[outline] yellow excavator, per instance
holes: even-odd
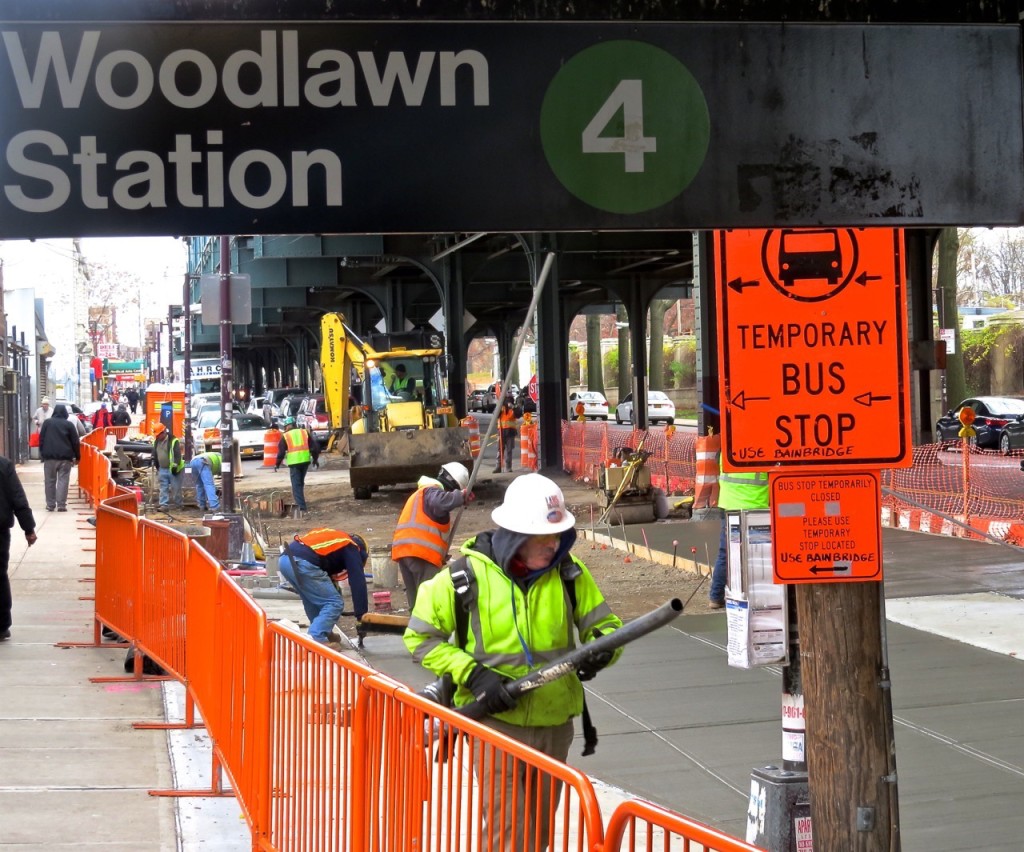
[[[415,482],[423,475],[436,475],[442,464],[458,460],[472,468],[468,429],[459,426],[447,389],[447,360],[440,332],[416,330],[410,332],[375,334],[362,341],[346,324],[343,314],[326,313],[321,320],[321,366],[325,400],[331,428],[328,451],[349,452],[350,482],[356,499],[368,499],[377,486]]]

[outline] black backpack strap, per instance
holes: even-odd
[[[462,555],[452,563],[448,570],[452,580],[456,601],[455,614],[456,629],[455,634],[458,647],[463,650],[466,646],[468,635],[469,609],[476,599],[476,579],[475,574],[466,557]]]

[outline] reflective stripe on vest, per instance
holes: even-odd
[[[427,488],[438,487],[432,485],[418,490],[409,498],[404,506],[397,525],[392,545],[392,559],[411,557],[422,559],[440,568],[448,551],[447,534],[451,528],[451,523],[439,524],[431,519],[424,510],[423,501]]]
[[[508,429],[516,428],[516,423],[517,419],[514,410],[502,408],[499,418],[499,426],[503,429],[510,428]]]
[[[330,528],[317,528],[301,536],[296,535],[294,539],[315,551],[319,555],[327,555],[346,546],[357,544],[346,532]]]
[[[180,445],[179,439],[172,437],[169,442],[169,469],[172,474],[176,475],[184,470],[185,466],[184,455],[176,462],[174,461],[175,455],[175,448]]]
[[[284,437],[286,444],[286,450],[285,463],[289,466],[311,461],[311,454],[309,448],[309,441],[307,432],[303,429],[292,429],[285,433]]]
[[[724,509],[755,509],[768,507],[768,474],[764,472],[727,472],[720,470],[718,482],[719,486],[718,506]]]

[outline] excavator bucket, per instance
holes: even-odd
[[[461,427],[355,434],[350,435],[350,482],[358,497],[361,491],[373,486],[416,482],[421,475],[436,476],[442,464],[458,461],[472,467],[468,430]]]

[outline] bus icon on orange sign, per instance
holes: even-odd
[[[791,287],[797,279],[825,279],[834,287],[842,276],[842,258],[838,232],[834,229],[812,230],[803,230],[783,229],[780,236],[778,258],[779,276],[784,286]]]

